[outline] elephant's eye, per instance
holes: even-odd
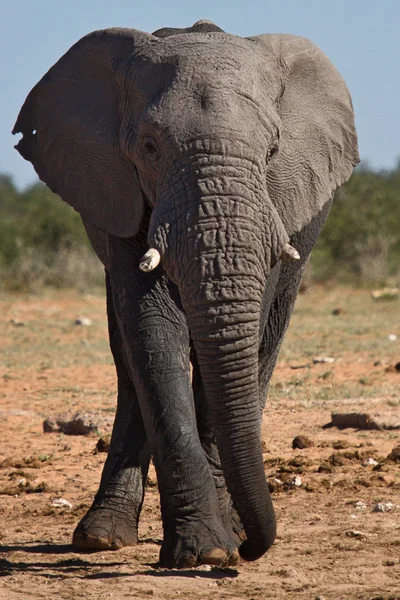
[[[276,145],[274,145],[270,147],[267,152],[267,164],[269,164],[273,158],[277,155],[278,151],[278,146]]]
[[[160,154],[155,141],[151,138],[147,136],[143,139],[142,144],[142,149],[143,153],[148,160],[154,161],[158,160]]]

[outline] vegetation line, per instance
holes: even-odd
[[[73,288],[84,291],[104,285],[103,268],[91,249],[78,214],[40,182],[34,184],[22,191],[18,190],[10,176],[0,174],[0,291],[38,291],[44,287]],[[386,283],[391,277],[400,277],[400,163],[392,171],[375,171],[366,166],[356,169],[350,181],[338,191],[326,226],[314,250],[305,279],[306,283],[323,282],[335,280],[362,285]]]

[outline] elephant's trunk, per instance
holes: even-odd
[[[190,170],[192,174],[190,192],[180,196],[178,189],[174,199],[174,219],[162,207],[154,210],[148,241],[160,249],[164,265],[171,278],[177,283],[200,368],[225,478],[235,506],[243,523],[247,538],[240,548],[241,556],[248,560],[255,560],[265,553],[274,541],[276,530],[274,513],[265,477],[262,456],[258,359],[261,304],[267,277],[272,264],[277,261],[288,238],[265,189],[265,178],[256,164],[250,169],[244,169],[242,160],[235,169],[226,157],[224,168],[213,163],[213,157],[207,156],[206,165],[200,163]],[[191,177],[185,169],[185,180]]]
[[[185,306],[188,321],[201,372],[225,478],[230,492],[245,529],[247,540],[240,548],[240,555],[247,560],[255,560],[268,550],[275,538],[275,522],[274,513],[264,473],[261,445],[260,401],[258,375],[259,317],[259,302],[254,297],[230,304],[231,315],[216,316],[220,313],[220,305],[200,306]]]

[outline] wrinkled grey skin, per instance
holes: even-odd
[[[264,35],[244,39],[225,33],[210,22],[200,22],[186,30],[161,30],[152,35],[129,29],[112,29],[91,33],[72,47],[30,92],[13,131],[24,134],[17,147],[51,189],[80,212],[93,245],[106,268],[108,314],[111,346],[118,374],[118,406],[110,451],[94,503],[74,532],[74,545],[86,549],[116,548],[135,543],[149,460],[153,456],[159,484],[164,534],[159,563],[168,567],[187,567],[201,563],[234,564],[240,556],[255,561],[273,544],[276,521],[263,470],[260,429],[267,389],[310,251],[327,217],[334,190],[348,179],[359,158],[351,101],[344,82],[325,55],[308,40],[290,35]],[[163,257],[160,266],[146,274],[137,267],[149,246],[157,248]],[[288,240],[300,252],[301,260],[290,264],[280,261],[281,250]],[[190,376],[190,360],[193,366],[193,383]]]

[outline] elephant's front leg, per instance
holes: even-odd
[[[150,451],[139,407],[136,391],[130,376],[120,330],[116,318],[108,272],[106,276],[107,300],[107,310],[110,344],[116,367],[118,382],[118,403],[110,447],[101,478],[100,487],[90,509],[76,527],[73,537],[73,544],[76,548],[86,550],[115,550],[125,546],[137,544],[138,535],[138,522],[143,501],[145,485],[150,459]]]
[[[129,269],[121,264],[115,269],[110,271],[111,283],[118,322],[122,332],[131,374],[139,400],[140,408],[156,470],[161,500],[161,508],[164,532],[164,539],[160,554],[160,565],[167,567],[188,567],[203,563],[212,564],[225,564],[236,562],[237,558],[236,542],[225,529],[219,510],[217,494],[209,465],[198,435],[189,368],[189,337],[187,325],[176,289],[163,274],[160,268],[151,273],[142,273],[134,266],[139,264],[140,256],[133,247],[129,253]]]

